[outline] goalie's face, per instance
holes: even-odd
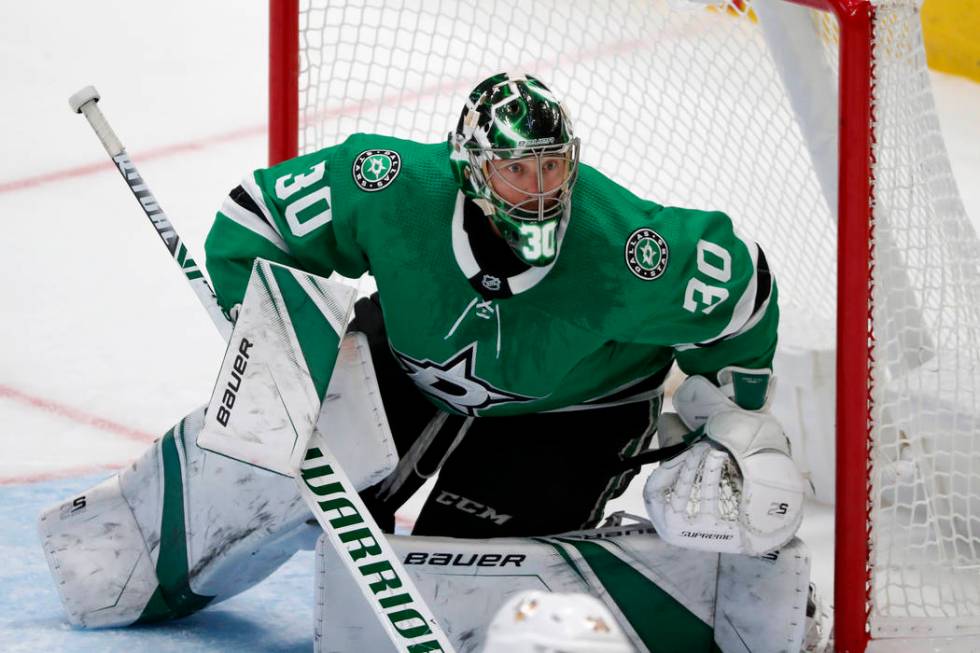
[[[495,149],[483,155],[482,172],[493,208],[490,218],[499,233],[511,246],[519,258],[532,265],[539,266],[550,264],[557,255],[557,238],[561,220],[567,216],[577,167],[578,140],[569,143],[533,149],[529,152],[528,148]]]

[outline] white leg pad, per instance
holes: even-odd
[[[197,443],[202,448],[291,478],[303,462],[311,435],[317,428],[357,489],[363,489],[383,479],[397,465],[397,454],[383,407],[365,334],[344,334],[356,292],[352,288],[301,271],[258,259],[255,264]],[[311,312],[298,323],[292,317],[302,315]]]
[[[188,416],[125,470],[82,494],[42,513],[39,531],[50,568],[72,624],[85,627],[126,626],[143,617],[158,619],[188,614],[208,603],[217,603],[247,589],[268,576],[301,547],[312,548],[319,529],[306,523],[311,517],[292,479],[200,449],[193,443],[203,421],[202,409]]]
[[[344,471],[358,490],[364,489],[386,478],[398,464],[398,456],[382,402],[367,338],[363,333],[351,332],[344,336],[332,377],[317,420],[317,429],[323,434],[330,449],[343,466]]]
[[[290,478],[206,451],[194,444],[204,419],[203,411],[197,410],[175,427],[173,450],[177,457],[166,459],[159,443],[121,474],[123,493],[133,509],[155,564],[160,554],[166,479],[173,480],[175,463],[179,461],[180,487],[168,489],[180,492],[185,534],[187,581],[190,590],[199,595],[213,597],[213,604],[235,595],[264,579],[301,547],[313,548],[318,528],[304,525],[311,516]]]
[[[463,653],[480,651],[492,616],[511,596],[526,590],[588,593],[604,603],[638,652],[653,650],[709,651],[719,649],[725,653],[752,651],[800,651],[803,639],[810,559],[804,543],[796,539],[779,551],[760,558],[683,549],[667,544],[645,526],[625,526],[572,533],[562,537],[471,539],[389,536],[389,540],[418,589],[457,650]],[[315,651],[392,651],[376,617],[363,599],[336,551],[323,537],[317,544]],[[665,633],[673,637],[674,649],[664,642]],[[398,592],[393,583],[382,591]]]
[[[98,627],[131,623],[139,617],[157,586],[154,565],[134,515],[122,493],[118,475],[114,476],[83,493],[45,511],[40,518],[39,532],[45,554],[61,598],[72,624],[84,627]]]

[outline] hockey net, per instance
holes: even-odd
[[[567,106],[583,145],[581,159],[641,196],[663,204],[723,210],[733,217],[742,234],[762,244],[780,287],[781,325],[776,374],[787,378],[792,410],[810,417],[789,429],[804,449],[834,452],[834,352],[844,352],[837,377],[838,434],[837,632],[851,650],[863,650],[865,628],[872,639],[980,634],[980,383],[980,245],[959,201],[932,101],[916,0],[736,0],[712,5],[689,1],[499,0],[303,0],[295,19],[299,24],[298,91],[272,91],[300,104],[278,119],[292,133],[272,145],[275,159],[293,153],[292,138],[302,154],[339,142],[353,132],[373,132],[426,142],[445,140],[472,85],[499,70],[530,72],[550,86]],[[829,389],[831,401],[819,404],[819,386]],[[839,251],[845,278],[838,284]]]

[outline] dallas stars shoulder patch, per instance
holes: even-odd
[[[654,230],[647,228],[641,228],[634,231],[627,240],[625,248],[625,255],[626,265],[635,276],[643,280],[654,280],[661,276],[665,270],[669,259],[669,249],[663,237]]]
[[[362,152],[356,157],[351,171],[355,182],[363,191],[372,192],[380,190],[391,184],[399,174],[401,167],[401,157],[396,151],[385,149],[370,149]]]

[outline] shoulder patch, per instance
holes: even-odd
[[[635,276],[643,280],[654,280],[661,276],[665,270],[669,259],[669,250],[665,240],[656,232],[648,228],[641,228],[634,231],[627,240],[625,247],[625,255],[626,265]]]
[[[399,154],[393,150],[383,149],[370,149],[362,152],[356,157],[352,168],[352,172],[355,183],[364,191],[372,192],[380,190],[391,184],[398,175],[401,168],[401,159]]]

